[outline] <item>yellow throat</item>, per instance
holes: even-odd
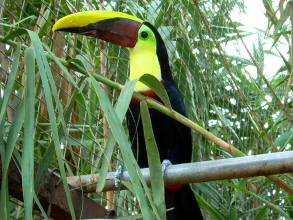
[[[150,74],[157,78],[161,82],[161,71],[159,61],[157,56],[156,47],[156,38],[153,32],[147,26],[143,25],[140,29],[138,35],[138,41],[134,48],[130,48],[130,74],[129,79],[132,80],[140,77],[145,74]],[[135,87],[134,91],[145,91],[150,88],[140,82],[138,82]],[[146,37],[144,36],[149,35]]]

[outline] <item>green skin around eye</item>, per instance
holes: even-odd
[[[130,48],[130,74],[129,78],[132,80],[140,77],[145,74],[150,74],[157,78],[161,81],[161,73],[159,61],[156,53],[157,45],[156,39],[154,33],[147,27],[143,25],[140,30],[138,34],[139,38],[137,43],[134,48]],[[147,86],[140,82],[138,82],[135,87],[135,91],[144,91],[149,89]],[[148,36],[145,38],[142,37],[147,34]]]
[[[155,38],[154,34],[152,32],[148,27],[142,26],[139,31],[138,36],[139,34],[139,39],[143,40],[147,40],[152,34],[153,38]]]

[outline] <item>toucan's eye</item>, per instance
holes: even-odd
[[[138,35],[139,39],[143,41],[147,42],[153,39],[154,37],[152,32],[150,28],[144,25],[140,28]]]
[[[146,39],[150,36],[149,35],[147,31],[142,31],[141,34],[141,38]]]

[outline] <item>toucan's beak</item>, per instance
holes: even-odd
[[[143,21],[133,16],[128,15],[123,13],[111,11],[89,11],[85,12],[81,12],[73,14],[67,16],[62,18],[56,22],[52,29],[54,31],[62,31],[80,34],[95,37],[118,45],[132,48],[135,46],[138,39],[138,31],[142,25]]]

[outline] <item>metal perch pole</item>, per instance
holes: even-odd
[[[209,161],[191,163],[167,166],[164,176],[165,185],[181,184],[230,179],[248,177],[272,175],[293,172],[293,151],[289,151],[287,152],[275,153],[241,157],[236,158],[224,159]],[[67,177],[68,183],[72,186],[78,188],[84,187],[82,191],[89,193],[96,192],[96,183],[99,179],[99,174],[93,174],[91,175],[87,175]],[[115,172],[109,172],[107,176],[107,180],[103,191],[112,191],[126,189],[126,187],[122,185],[119,189],[114,186]],[[143,175],[148,185],[150,185],[150,177],[148,168],[141,169]],[[122,178],[123,181],[129,181],[129,177],[127,171],[124,171]]]

